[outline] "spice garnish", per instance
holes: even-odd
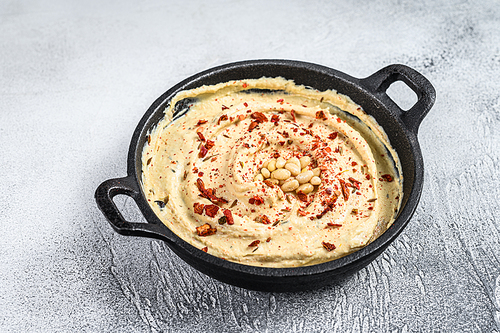
[[[318,219],[320,218],[330,211],[332,211],[335,206],[335,203],[337,199],[337,197],[335,194],[331,199],[323,203],[323,205],[327,205],[326,206],[322,212],[313,217],[310,217],[311,220]]]
[[[201,249],[202,251],[207,252],[208,252],[208,247],[205,247]]]
[[[224,105],[222,105],[222,110],[225,110],[230,108]]]
[[[377,200],[377,198],[371,198],[373,199],[368,199],[367,202],[373,202]]]
[[[150,157],[147,161],[147,165],[149,165],[152,160],[152,157]]]
[[[218,120],[217,125],[220,125],[221,120],[222,121],[226,121],[228,120],[228,116],[225,114],[221,116]]]
[[[206,145],[201,145],[200,148],[199,156],[200,158],[204,158],[206,155],[208,151],[206,147],[204,146]]]
[[[206,149],[208,150],[214,147],[215,146],[215,142],[211,140],[207,140],[205,144]]]
[[[266,179],[266,180],[263,181],[266,185],[272,188],[275,186],[272,182]]]
[[[351,177],[349,177],[348,180],[355,186],[357,190],[360,190],[360,186],[361,182],[358,181]]]
[[[330,222],[328,222],[327,225],[327,227],[342,227],[342,224],[337,224]]]
[[[238,201],[236,198],[231,205],[230,208],[232,208],[236,206],[238,202]]]
[[[296,118],[294,110],[291,110],[291,115],[294,122],[296,122]]]
[[[306,216],[308,213],[304,211],[303,211],[300,209],[299,208],[297,212],[298,214],[298,215],[302,216]]]
[[[200,196],[208,199],[214,203],[228,203],[228,201],[222,198],[219,198],[215,196],[215,189],[206,189],[203,180],[199,177],[196,182],[196,184],[201,193]]]
[[[228,209],[224,209],[223,213],[227,220],[228,225],[232,225],[234,224],[234,220],[232,214],[232,212]]]
[[[337,132],[332,132],[328,137],[329,139],[334,140],[337,138],[338,134]]]
[[[260,240],[256,240],[252,242],[247,246],[251,247],[255,247],[259,245],[260,244]]]
[[[200,203],[195,202],[193,206],[194,206],[193,208],[195,213],[200,215],[203,214],[204,209],[205,205]]]
[[[212,228],[210,224],[206,223],[201,226],[197,227],[196,226],[196,230],[198,235],[203,237],[208,236],[215,234],[217,230],[216,228]]]
[[[274,114],[273,114],[271,118],[271,122],[276,123],[278,122],[280,118],[279,117],[278,115]]]
[[[206,140],[204,136],[201,132],[196,132],[199,138],[202,142],[205,142]]]
[[[222,216],[218,219],[218,223],[221,225],[225,224],[227,222],[227,218],[226,216]]]
[[[393,180],[392,176],[388,174],[383,174],[385,175],[381,175],[381,176],[384,180],[388,182],[392,182]]]
[[[248,131],[249,132],[253,131],[253,128],[254,130],[256,126],[257,128],[258,122],[256,121],[252,121],[249,126]]]
[[[204,162],[210,159],[212,159],[212,158],[217,156],[221,154],[213,154],[215,155],[211,155],[203,159],[202,162]]]
[[[212,204],[210,205],[205,205],[204,210],[206,215],[212,218],[215,217],[219,209],[219,206]]]
[[[259,123],[267,122],[268,120],[268,119],[263,113],[259,112],[255,112],[251,114],[251,118],[258,122]]]
[[[298,191],[297,196],[299,199],[300,200],[303,202],[307,202],[308,201],[308,197],[307,194],[302,193],[304,192],[299,192]]]
[[[195,125],[198,126],[199,126],[208,122],[207,120],[198,120],[197,124]]]
[[[267,216],[265,215],[261,215],[255,218],[255,220],[256,222],[266,224],[270,224],[271,222]]]
[[[264,203],[264,201],[260,196],[256,195],[254,196],[253,197],[249,199],[249,203],[251,204],[260,205]]]
[[[330,252],[330,251],[334,251],[332,250],[336,249],[335,245],[331,243],[325,242],[323,240],[322,244],[325,249]]]
[[[325,111],[319,110],[321,111],[317,111],[316,114],[316,118],[320,120],[326,120],[327,118],[324,112]]]
[[[349,191],[346,184],[344,180],[340,179],[339,178],[340,185],[341,183],[341,188],[343,196],[345,201],[348,201],[349,197]]]

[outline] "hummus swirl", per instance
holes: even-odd
[[[180,92],[174,97],[165,111],[165,116],[150,133],[142,155],[142,184],[145,195],[151,207],[164,224],[185,241],[202,250],[224,259],[248,265],[272,267],[292,267],[315,264],[339,258],[364,247],[384,232],[395,220],[402,197],[402,174],[399,160],[382,128],[348,97],[331,90],[321,92],[281,78],[263,78],[228,82]],[[278,158],[288,161],[293,158],[309,161],[300,172],[312,171],[318,176],[307,192],[282,190],[284,180],[273,179],[263,169]],[[289,181],[296,178],[284,172]]]

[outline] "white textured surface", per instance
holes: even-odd
[[[1,238],[0,245],[0,331],[157,331],[226,332],[257,331],[402,332],[425,331],[500,332],[500,5],[498,1],[347,1],[335,6],[332,1],[186,1],[182,2],[148,1],[106,2],[96,1],[5,1],[0,2],[0,168],[3,174],[0,195]],[[437,102],[420,127],[419,137],[425,161],[425,183],[420,206],[403,235],[377,260],[354,277],[320,290],[290,294],[253,292],[225,285],[198,273],[174,255],[163,243],[144,238],[124,237],[113,232],[93,201],[94,190],[103,180],[125,175],[127,147],[135,126],[152,101],[177,82],[197,72],[223,63],[257,58],[279,58],[309,61],[332,67],[356,77],[364,77],[391,63],[404,63],[423,73],[437,88]],[[128,199],[120,200],[123,211],[133,221],[141,218]]]

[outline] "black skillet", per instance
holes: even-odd
[[[390,65],[363,79],[357,79],[330,68],[310,63],[285,60],[253,60],[227,64],[204,71],[179,83],[159,97],[151,106],[142,118],[133,134],[128,154],[127,177],[106,180],[96,189],[95,197],[98,206],[116,232],[120,234],[156,238],[164,241],[179,257],[198,270],[221,281],[244,288],[267,291],[295,291],[319,288],[346,277],[366,266],[386,249],[391,242],[402,232],[412,216],[420,199],[423,183],[423,161],[417,138],[418,127],[435,102],[435,90],[428,80],[418,72],[404,65]],[[293,268],[268,268],[248,266],[227,261],[204,252],[187,243],[170,231],[159,219],[152,210],[146,200],[140,185],[141,173],[141,153],[147,138],[147,133],[164,117],[163,113],[171,98],[180,91],[191,89],[204,85],[211,85],[232,80],[259,78],[264,76],[291,79],[296,83],[322,90],[333,89],[348,96],[368,113],[373,116],[386,132],[393,147],[399,155],[404,176],[403,199],[399,215],[391,227],[376,240],[364,248],[340,259],[316,265]],[[410,110],[404,111],[388,97],[386,92],[389,86],[396,81],[402,81],[416,93],[418,100]],[[146,219],[148,223],[134,223],[125,220],[113,201],[114,196],[123,194],[133,198]]]

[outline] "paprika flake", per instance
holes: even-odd
[[[201,226],[197,227],[196,228],[196,229],[198,236],[204,237],[212,235],[216,233],[217,231],[217,229],[212,227],[210,224],[206,223]]]

